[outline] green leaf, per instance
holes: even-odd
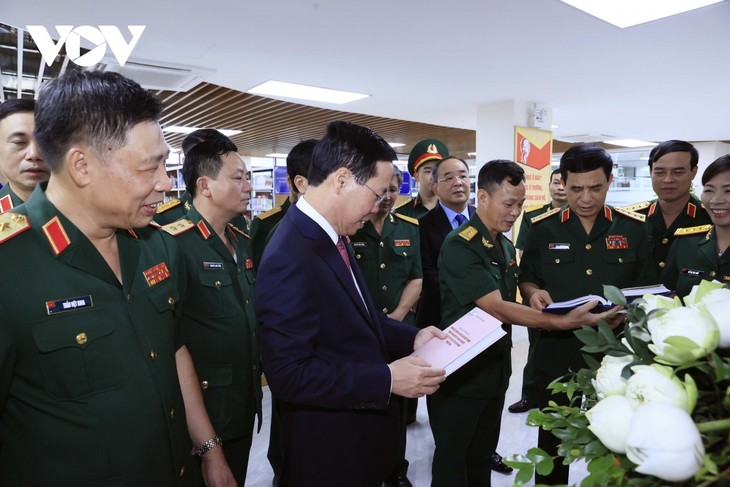
[[[597,344],[598,336],[596,332],[593,327],[583,326],[579,329],[574,330],[574,335],[583,343],[587,346],[596,346]]]
[[[530,463],[528,467],[520,468],[517,472],[515,476],[515,483],[519,484],[523,484],[528,482],[533,479],[534,473],[534,466]]]
[[[605,455],[608,451],[606,447],[597,439],[595,439],[586,445],[584,452],[586,456],[596,456]],[[613,458],[612,454],[610,458]]]
[[[624,306],[624,308],[627,304],[627,300],[619,288],[609,285],[603,285],[603,293],[606,299],[617,305]]]
[[[613,466],[615,459],[613,453],[608,455],[600,456],[592,459],[587,466],[588,471],[592,473],[596,473],[607,472]]]

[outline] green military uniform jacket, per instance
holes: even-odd
[[[515,250],[511,242],[500,233],[495,243],[476,212],[469,220],[448,234],[441,248],[439,260],[439,276],[442,300],[442,319],[440,327],[444,329],[475,307],[476,300],[498,289],[503,300],[514,302],[516,297],[518,271]],[[465,397],[480,398],[489,398],[503,396],[507,390],[511,369],[511,324],[502,324],[508,334],[447,378],[441,388]]]
[[[429,209],[424,205],[420,193],[417,196],[408,200],[395,208],[394,212],[397,214],[401,214],[407,216],[417,219],[429,211]]]
[[[184,465],[190,458],[191,446],[185,423],[185,413],[175,365],[178,288],[178,257],[175,242],[165,242],[154,228],[116,232],[122,275],[122,284],[90,241],[45,198],[45,183],[38,186],[26,204],[0,216],[0,269],[4,269],[0,285],[0,436],[0,485],[7,486],[176,486],[185,481]]]
[[[606,206],[598,213],[590,234],[586,233],[579,219],[567,206],[547,212],[540,218],[533,218],[529,240],[523,254],[520,266],[520,282],[532,282],[548,292],[554,302],[569,300],[589,294],[603,295],[602,285],[607,284],[622,288],[656,283],[658,279],[649,258],[648,238],[644,227],[643,216],[617,208]],[[580,349],[582,344],[571,331],[553,331],[541,330],[535,345],[534,358],[537,369],[552,377],[558,377],[585,366]]]
[[[526,245],[532,218],[537,217],[552,209],[552,203],[548,203],[537,207],[526,208],[523,215],[516,241],[515,247],[519,249],[524,249]]]
[[[258,268],[270,233],[276,224],[281,221],[291,204],[288,197],[282,205],[265,212],[257,216],[252,220],[251,227],[251,246],[253,253],[253,260],[256,268]]]
[[[399,215],[388,215],[384,223],[381,236],[369,220],[350,240],[356,258],[376,307],[386,314],[396,309],[405,287],[411,279],[423,279],[420,252],[418,221],[410,217]],[[415,323],[415,316],[411,309],[402,321],[411,324]]]
[[[677,229],[676,237],[668,256],[661,280],[666,287],[677,292],[680,297],[684,298],[691,290],[692,286],[699,284],[701,280],[716,280],[726,284],[730,283],[730,252],[724,249],[723,255],[718,256],[716,234],[712,224]]]
[[[257,324],[254,313],[254,273],[248,236],[229,223],[227,237],[236,250],[236,260],[222,241],[193,205],[184,219],[163,226],[162,230],[174,236],[181,251],[187,278],[187,292],[182,307],[181,338],[190,351],[201,386],[208,415],[217,433],[224,441],[250,435],[255,414],[261,419],[261,374],[259,349],[256,334]]]
[[[21,205],[23,202],[12,190],[9,183],[0,188],[0,214],[9,211],[15,207]]]
[[[670,248],[675,237],[675,233],[679,228],[692,227],[709,224],[711,220],[705,209],[701,206],[701,202],[694,195],[690,195],[685,211],[678,215],[672,224],[667,229],[658,200],[647,201],[624,207],[622,208],[646,215],[646,229],[649,236],[649,243],[651,250],[651,258],[655,265],[657,274],[661,273],[666,264]]]

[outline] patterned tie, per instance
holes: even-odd
[[[467,221],[467,217],[462,214],[457,214],[455,217],[455,218],[457,222],[457,226],[460,225],[461,225]]]
[[[342,237],[340,237],[336,245],[338,250],[339,250],[341,256],[350,272],[352,271],[351,269],[349,257],[347,250],[345,247],[344,241]]]

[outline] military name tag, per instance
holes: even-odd
[[[410,240],[405,239],[403,240],[396,240],[394,241],[394,245],[397,247],[401,247],[410,246]]]
[[[224,264],[220,262],[203,262],[203,268],[206,269],[224,269]]]
[[[352,241],[351,243],[354,248],[366,248],[367,246],[367,242],[363,241]]]
[[[687,268],[683,268],[681,271],[682,274],[684,274],[692,276],[696,276],[700,277],[704,275],[705,273],[704,271],[700,270],[691,269]]]
[[[166,279],[171,275],[165,263],[164,262],[142,272],[146,280],[149,287],[151,287]]]
[[[45,304],[48,315],[53,315],[58,313],[80,309],[93,307],[92,297],[89,295],[53,301],[47,301]]]
[[[606,237],[606,241],[607,249],[611,250],[612,249],[627,249],[629,248],[628,244],[628,240],[626,236],[622,235],[610,235]]]
[[[570,248],[570,243],[549,243],[548,247],[550,251],[551,250],[569,250]]]

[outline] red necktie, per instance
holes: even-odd
[[[351,268],[349,258],[349,256],[342,237],[340,237],[336,245],[340,253],[340,254],[348,269],[351,273]]]

